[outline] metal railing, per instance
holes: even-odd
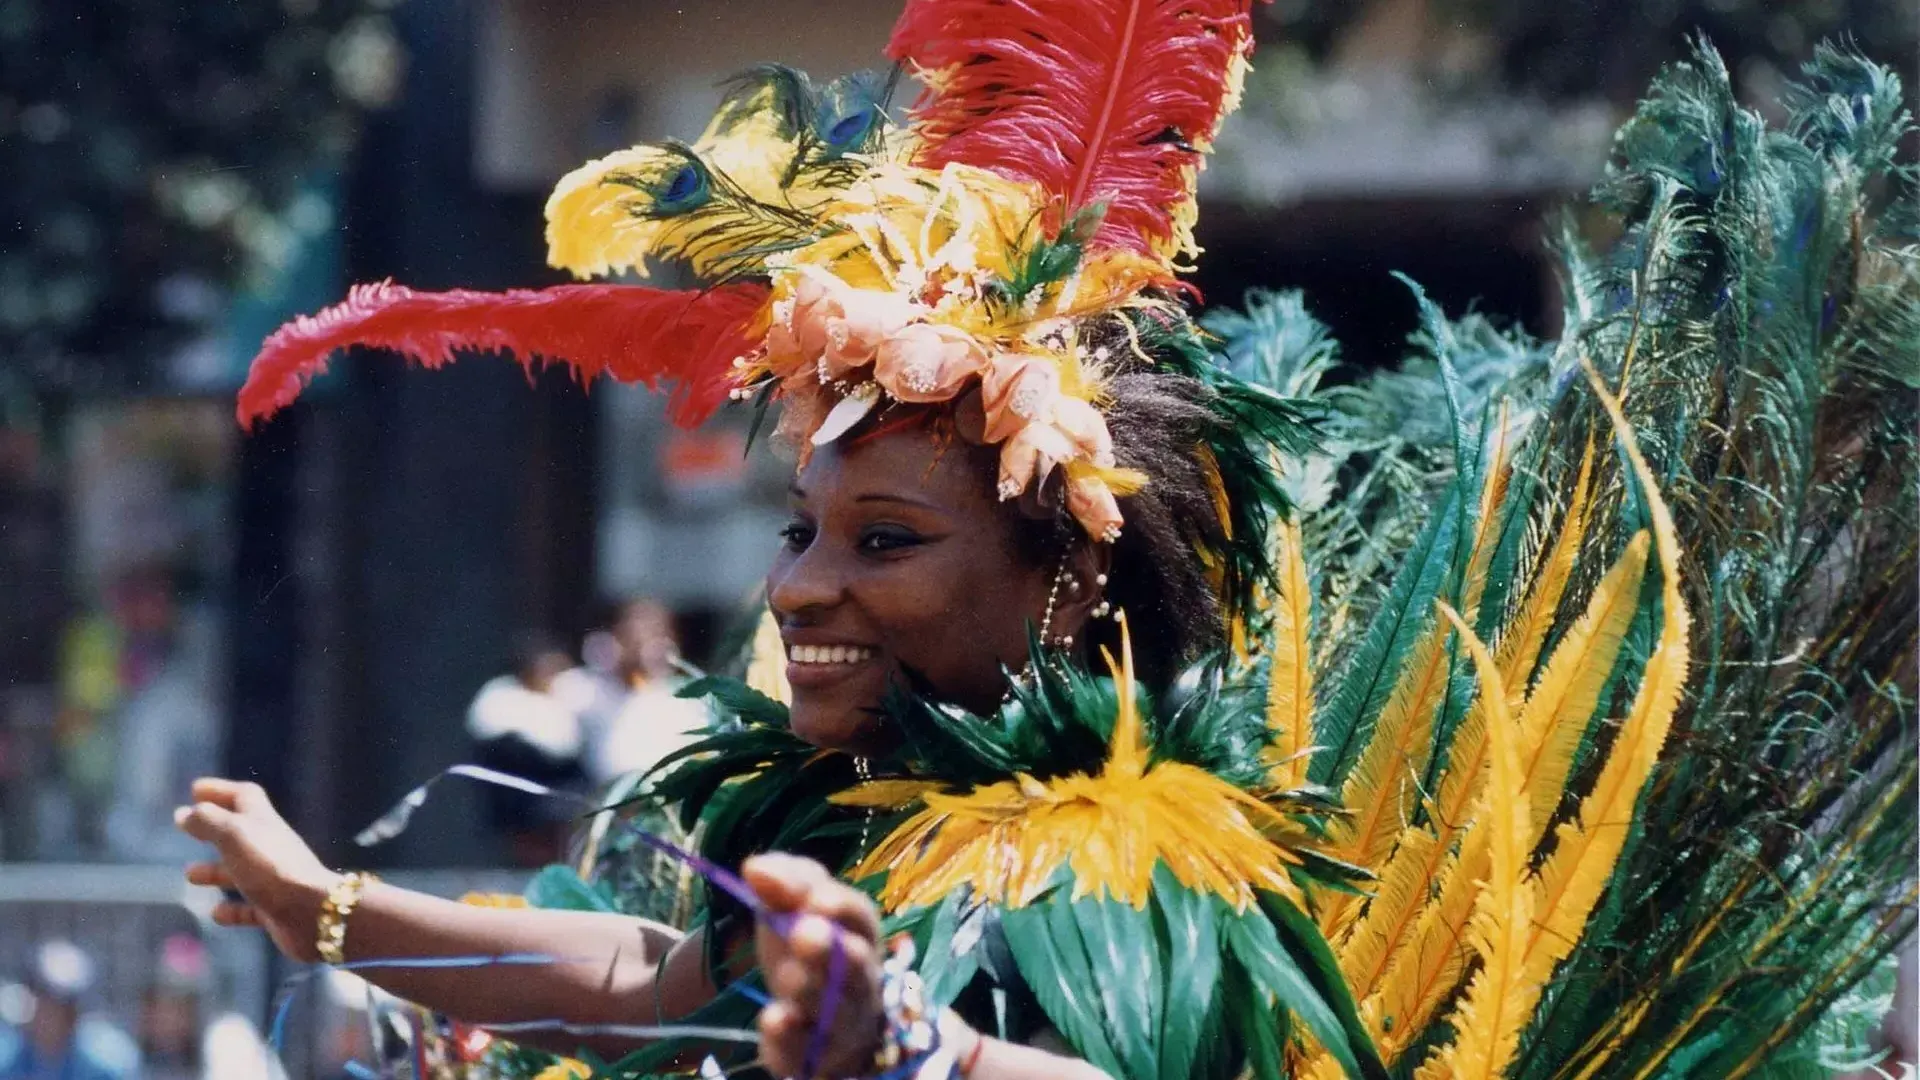
[[[277,956],[262,933],[221,929],[210,922],[219,891],[186,885],[179,867],[160,866],[0,863],[0,982],[18,980],[27,970],[35,950],[46,940],[69,940],[89,953],[96,965],[96,982],[87,1003],[89,1010],[132,1034],[139,1031],[143,999],[160,978],[163,948],[170,937],[188,935],[206,947],[207,973],[198,989],[203,1023],[222,1015],[245,1017],[264,1031],[270,1026],[278,988],[299,969]],[[468,892],[518,892],[525,882],[525,874],[479,870],[396,873],[383,876],[404,887],[456,898]],[[290,1012],[285,1058],[292,1076],[309,1076],[306,1022],[317,1015],[321,994],[304,994],[309,1006]]]

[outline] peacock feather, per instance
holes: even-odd
[[[1920,478],[1910,403],[1920,339],[1920,251],[1910,230],[1916,177],[1895,148],[1910,127],[1894,74],[1846,51],[1824,47],[1790,93],[1787,123],[1775,129],[1735,101],[1718,58],[1706,46],[1665,74],[1623,132],[1595,205],[1615,218],[1616,242],[1596,253],[1567,233],[1560,244],[1567,301],[1564,339],[1544,346],[1471,317],[1449,322],[1426,302],[1407,365],[1339,388],[1304,382],[1329,410],[1324,450],[1287,466],[1317,480],[1297,522],[1272,540],[1283,567],[1300,547],[1311,605],[1277,591],[1261,597],[1252,661],[1289,686],[1312,685],[1309,776],[1343,793],[1332,851],[1377,874],[1367,897],[1328,893],[1316,905],[1363,1021],[1395,1075],[1727,1077],[1820,1057],[1832,1020],[1914,924],[1916,551]],[[1298,301],[1261,296],[1242,318],[1211,317],[1228,364],[1280,384],[1334,354]],[[1339,1064],[1305,1039],[1290,1048],[1298,1076],[1338,1076]],[[1298,634],[1301,611],[1311,612],[1312,642]]]

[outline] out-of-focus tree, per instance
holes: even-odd
[[[1635,101],[1662,65],[1685,58],[1693,34],[1706,34],[1750,98],[1771,100],[1783,79],[1795,75],[1821,39],[1849,39],[1867,54],[1900,69],[1910,69],[1920,55],[1920,7],[1907,0],[1575,0],[1555,3],[1538,0],[1426,0],[1424,16],[1448,41],[1435,51],[1438,82],[1475,90],[1500,89],[1559,99],[1603,98],[1622,105]],[[1314,0],[1277,0],[1264,13],[1282,37],[1318,59],[1336,47],[1346,28],[1401,0],[1325,3]]]
[[[36,392],[115,390],[141,385],[151,361],[221,311],[232,289],[272,277],[302,234],[330,226],[328,206],[304,192],[306,180],[343,157],[363,110],[385,104],[399,87],[402,58],[384,10],[392,0],[89,0],[7,0],[0,4],[0,287],[0,377]]]

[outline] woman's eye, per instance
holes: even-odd
[[[801,522],[795,522],[789,524],[781,530],[780,535],[786,547],[793,551],[803,551],[810,543],[814,534],[813,527]]]
[[[896,551],[917,545],[922,542],[922,538],[909,530],[897,528],[876,528],[867,530],[860,538],[860,549],[872,553],[884,553]]]

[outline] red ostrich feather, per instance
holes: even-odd
[[[888,44],[888,56],[911,65],[931,89],[916,103],[913,120],[921,145],[917,163],[933,167],[959,161],[1039,184],[1062,200],[1067,213],[1104,200],[1108,211],[1093,244],[1170,257],[1191,244],[1180,215],[1191,215],[1194,178],[1202,155],[1237,93],[1238,68],[1251,45],[1250,0],[909,0]]]
[[[360,346],[393,350],[429,369],[444,366],[461,350],[511,353],[530,369],[545,361],[568,365],[584,383],[605,374],[620,382],[673,383],[672,420],[687,427],[700,423],[727,397],[733,360],[758,345],[755,330],[769,290],[758,284],[731,284],[699,292],[610,284],[565,284],[538,290],[419,292],[387,282],[354,286],[344,302],[281,326],[263,345],[238,396],[237,417],[245,428],[289,405],[337,349]]]

